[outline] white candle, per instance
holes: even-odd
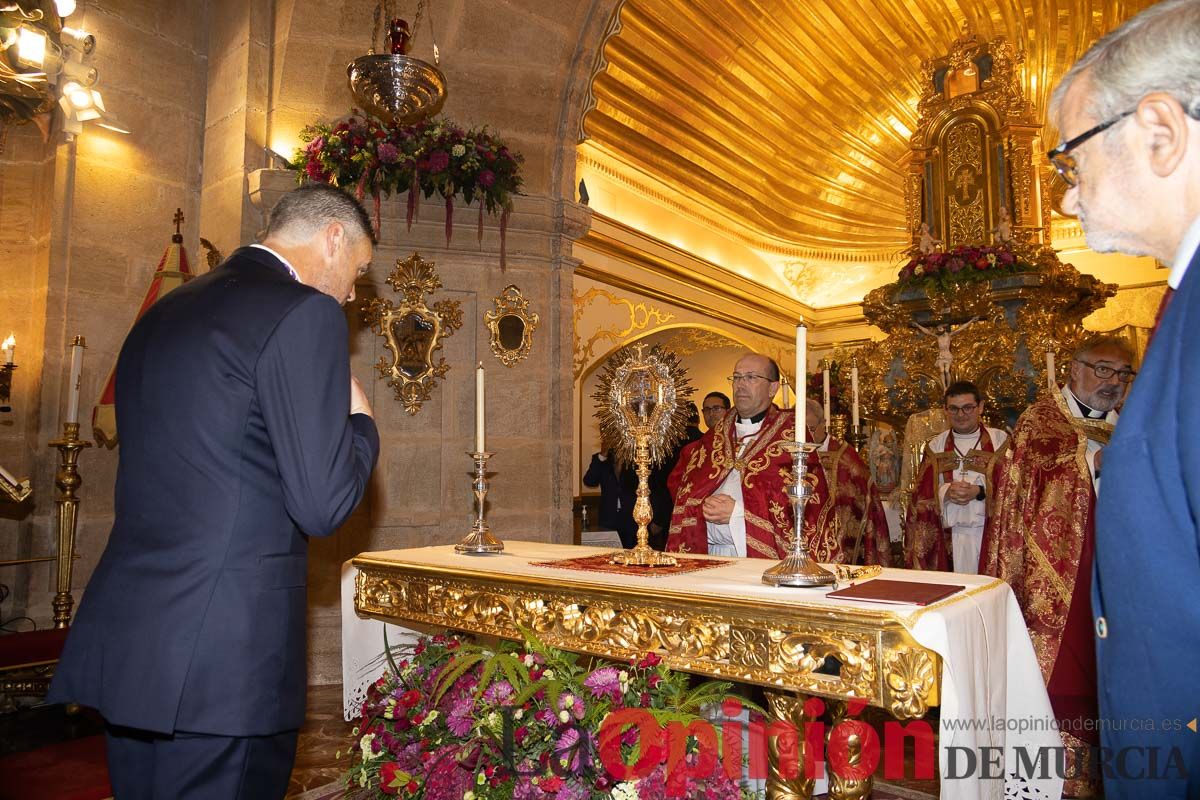
[[[806,339],[807,329],[802,320],[796,327],[796,360],[795,373],[797,377],[797,393],[794,413],[795,417],[795,434],[797,442],[807,442],[806,419],[806,411],[803,391],[800,387],[804,385],[803,377],[806,373]]]
[[[484,370],[481,360],[477,366],[476,381],[476,411],[475,420],[476,424],[475,441],[475,451],[482,453],[485,447],[485,393]]]
[[[66,423],[78,423],[79,399],[83,352],[85,345],[84,338],[76,335],[71,346],[72,352],[69,379],[69,396]]]
[[[1046,369],[1048,384],[1051,391],[1057,390],[1055,370],[1055,358],[1053,350],[1048,348],[1046,352]]]
[[[15,348],[15,337],[11,332],[9,336],[0,347],[5,353],[6,359],[6,363],[11,366],[14,362]]]
[[[830,373],[829,368],[823,369],[823,400],[824,422],[827,427],[830,423],[831,413]]]
[[[852,428],[857,431],[859,427],[859,401],[858,370],[857,365],[852,365],[851,375],[852,397]]]

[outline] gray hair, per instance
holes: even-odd
[[[1134,108],[1144,95],[1157,91],[1165,92],[1177,100],[1189,116],[1200,120],[1200,3],[1195,0],[1164,0],[1133,17],[1097,41],[1066,73],[1052,94],[1049,109],[1051,119],[1057,120],[1065,95],[1080,76],[1088,71],[1093,84],[1086,111],[1097,121],[1105,121]]]
[[[1110,334],[1095,334],[1086,338],[1075,350],[1072,355],[1073,360],[1077,360],[1100,348],[1105,347],[1118,350],[1132,364],[1135,359],[1135,352],[1128,340],[1122,337]]]
[[[353,240],[366,236],[374,246],[376,242],[370,218],[365,210],[357,200],[342,190],[325,184],[309,183],[287,193],[276,204],[270,213],[265,238],[280,237],[291,239],[307,240],[330,224],[336,222],[341,223]]]

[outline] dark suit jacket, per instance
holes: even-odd
[[[616,530],[624,546],[631,547],[636,543],[637,526],[632,515],[635,502],[638,482],[633,465],[627,465],[618,478],[615,469],[614,453],[611,449],[603,461],[599,453],[593,454],[589,467],[582,479],[584,484],[590,487],[599,487],[601,491],[599,522],[602,528]]]
[[[378,453],[378,432],[369,416],[349,414],[348,333],[343,311],[333,299],[292,279],[277,259],[263,249],[242,248],[218,268],[163,296],[134,326],[121,349],[116,374],[117,411],[121,442],[115,497],[115,521],[107,546],[84,594],[50,692],[50,702],[72,701],[95,707],[113,724],[169,733],[176,730],[236,736],[269,734],[300,727],[305,712],[307,536],[330,536],[361,501]]]
[[[1105,748],[1157,747],[1158,772],[1163,772],[1171,747],[1179,747],[1189,778],[1179,779],[1177,769],[1168,773],[1172,780],[1105,780],[1106,798],[1200,798],[1200,736],[1183,727],[1200,713],[1200,681],[1193,672],[1200,649],[1200,604],[1195,597],[1200,584],[1200,345],[1200,256],[1194,258],[1156,333],[1105,453],[1097,509],[1093,614],[1104,618],[1105,638],[1097,638],[1101,717],[1125,721],[1101,730]],[[1149,750],[1130,751],[1129,766],[1132,771],[1146,770]],[[1153,720],[1156,730],[1145,730],[1144,720]],[[1181,728],[1163,730],[1164,720]]]

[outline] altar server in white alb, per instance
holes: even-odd
[[[960,381],[948,386],[944,396],[944,408],[950,428],[932,437],[927,443],[906,516],[906,564],[911,568],[977,573],[991,490],[991,475],[995,456],[1008,437],[1004,431],[982,425],[980,419],[984,406],[984,397],[974,383]]]

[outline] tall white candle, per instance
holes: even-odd
[[[5,339],[1,347],[5,354],[7,364],[11,366],[14,362],[15,348],[15,336],[10,333],[9,337]]]
[[[1055,369],[1056,369],[1053,349],[1048,348],[1046,352],[1046,370],[1048,385],[1053,393],[1057,388]]]
[[[476,411],[475,420],[476,424],[475,441],[475,452],[484,452],[485,444],[485,382],[483,365],[481,360],[477,366],[476,381]]]
[[[69,379],[69,396],[66,423],[78,423],[79,400],[83,353],[85,342],[83,336],[75,336],[71,346],[72,352]]]
[[[831,412],[830,372],[828,368],[824,368],[822,377],[823,381],[823,400],[824,422],[827,427],[830,424]]]
[[[801,388],[805,384],[804,377],[806,373],[806,341],[807,329],[802,320],[796,327],[796,361],[795,370],[797,385],[795,408],[795,430],[796,441],[807,442],[805,397],[805,393]]]
[[[851,375],[852,397],[852,429],[857,430],[859,426],[859,400],[858,369],[856,364],[852,366]]]

